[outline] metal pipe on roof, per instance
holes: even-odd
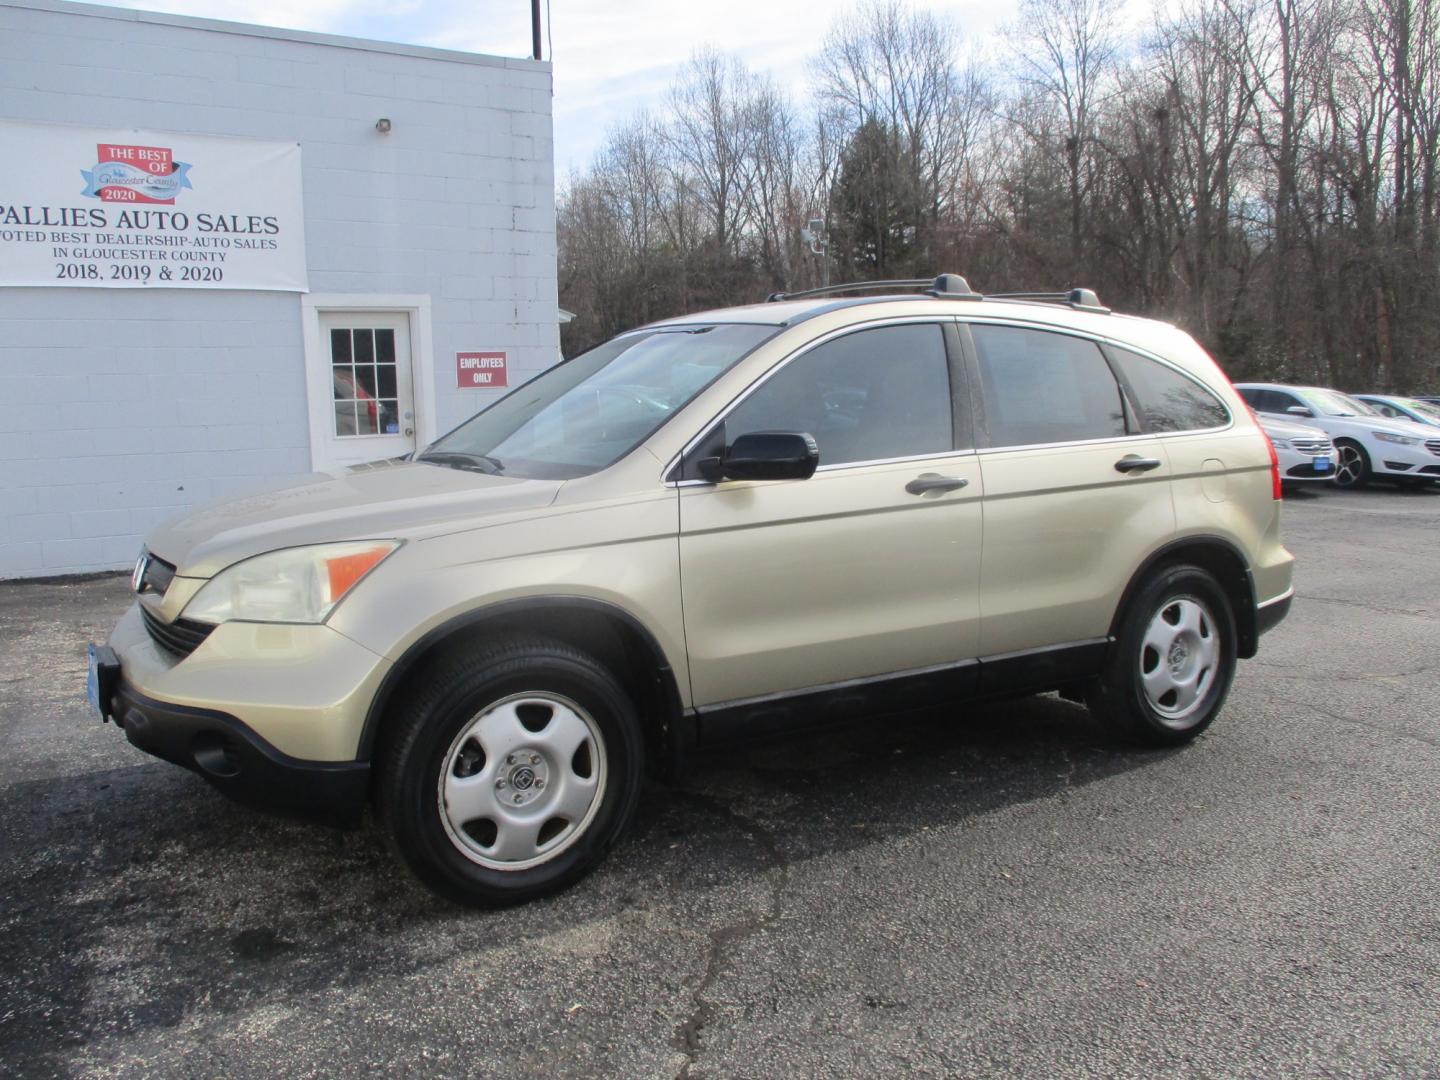
[[[532,26],[532,58],[538,61],[542,59],[541,17],[540,12],[540,0],[531,0]]]

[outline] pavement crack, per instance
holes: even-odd
[[[1296,599],[1311,602],[1327,603],[1356,608],[1382,615],[1399,615],[1423,618],[1430,618],[1433,614],[1430,610],[1422,608],[1418,609],[1393,607],[1383,607],[1361,601],[1342,598],[1318,596],[1297,593]]]
[[[764,909],[710,932],[704,957],[702,975],[691,996],[690,1011],[676,1028],[675,1043],[686,1058],[676,1076],[676,1080],[688,1080],[702,1052],[701,1034],[710,1023],[716,1010],[707,995],[723,971],[727,957],[739,944],[777,922],[783,909],[783,898],[789,882],[789,862],[784,856],[772,831],[755,819],[742,814],[714,797],[693,790],[672,789],[673,795],[734,827],[757,845],[766,857],[767,869],[776,871],[775,881]]]
[[[1337,722],[1407,739],[1414,740],[1431,747],[1440,748],[1440,739],[1417,732],[1403,730],[1334,712],[1308,702],[1304,706],[1314,712]],[[1269,691],[1267,695],[1287,702],[1294,700],[1284,695]]]

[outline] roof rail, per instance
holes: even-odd
[[[933,279],[898,279],[840,284],[792,292],[775,292],[768,297],[768,302],[772,302],[850,292],[860,292],[896,288],[907,288],[916,289],[938,298],[959,299],[984,299],[981,295],[973,291],[963,277],[953,274],[942,274]]]
[[[993,299],[1041,302],[1064,304],[1076,310],[1110,315],[1111,309],[1102,305],[1094,291],[1082,288],[1075,288],[1062,292],[1025,292],[982,294],[973,291],[964,277],[955,274],[943,273],[933,279],[897,279],[839,284],[791,292],[776,292],[769,295],[768,301],[773,302],[838,294],[903,288],[914,289],[937,298],[975,300]]]
[[[1103,305],[1094,291],[1082,288],[1074,288],[1064,292],[1026,292],[987,294],[986,299],[998,299],[1043,302],[1064,304],[1078,310],[1102,314],[1111,314],[1111,309]]]

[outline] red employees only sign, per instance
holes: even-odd
[[[503,388],[508,386],[507,355],[505,351],[457,352],[457,388]]]

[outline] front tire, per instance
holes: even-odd
[[[1197,566],[1181,564],[1162,568],[1148,579],[1128,606],[1103,672],[1086,697],[1091,713],[1104,728],[1124,741],[1154,746],[1176,746],[1192,739],[1211,724],[1220,711],[1232,681],[1236,663],[1235,620],[1229,599],[1211,574]]]
[[[502,907],[557,892],[583,877],[599,863],[633,817],[641,785],[644,743],[634,706],[618,681],[595,659],[560,642],[537,638],[481,646],[452,654],[429,666],[414,680],[415,694],[394,720],[378,758],[377,810],[401,858],[427,887],[459,903],[480,907]]]
[[[1355,490],[1366,486],[1372,474],[1370,461],[1367,452],[1358,444],[1349,440],[1338,440],[1336,444],[1337,460],[1336,470],[1333,482],[1336,487]]]

